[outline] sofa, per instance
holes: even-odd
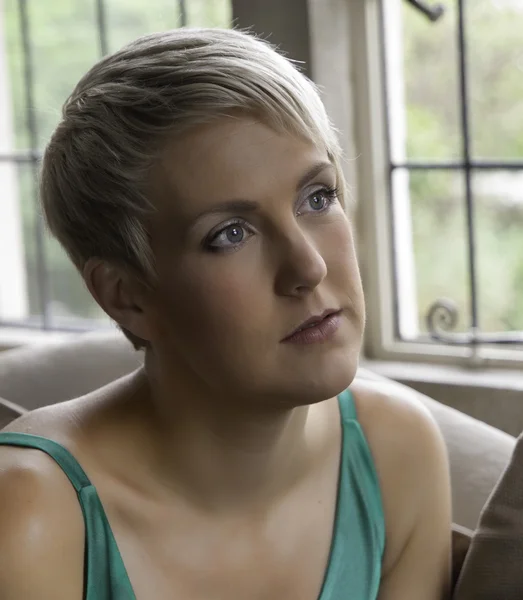
[[[24,412],[82,395],[132,371],[141,364],[142,354],[135,351],[119,331],[111,330],[74,335],[62,342],[45,342],[0,352],[0,428]],[[454,533],[453,542],[455,579],[467,551],[471,532],[475,528],[481,511],[511,456],[515,445],[515,438],[488,425],[453,409],[396,382],[390,384],[400,386],[430,410],[440,428],[448,449],[451,471]],[[360,368],[356,377],[384,381],[382,377],[368,369]]]

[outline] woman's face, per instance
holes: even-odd
[[[152,233],[160,284],[148,300],[145,312],[153,354],[164,364],[221,394],[266,401],[308,404],[335,396],[350,383],[356,370],[364,323],[364,306],[350,223],[336,195],[336,173],[325,151],[287,134],[278,133],[258,121],[246,118],[225,119],[200,127],[171,143],[166,151],[155,182],[159,211]],[[328,309],[341,310],[338,329],[328,341],[304,345],[281,341],[310,317],[322,314]]]

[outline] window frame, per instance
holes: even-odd
[[[232,0],[233,12],[239,10],[243,20],[253,24],[263,17],[263,31],[275,29],[294,58],[310,61],[310,74],[320,86],[329,113],[343,133],[341,141],[347,157],[356,159],[347,161],[346,172],[357,206],[354,218],[362,277],[364,286],[368,314],[364,352],[366,358],[386,361],[423,362],[479,367],[499,367],[522,368],[523,352],[505,347],[460,347],[437,343],[398,341],[395,330],[395,302],[393,253],[389,158],[381,18],[382,0],[297,0],[290,6],[284,6],[277,1]],[[19,339],[72,334],[58,328],[38,329],[25,327],[23,323],[9,323],[0,322],[0,339],[4,333]],[[294,20],[282,18],[301,7],[307,12],[306,27],[302,24],[293,31]],[[100,30],[104,28],[103,2],[97,1]],[[247,25],[240,19],[239,26]]]
[[[408,341],[399,340],[396,330],[396,303],[393,229],[394,217],[392,210],[390,157],[386,99],[387,95],[382,22],[382,0],[365,0],[364,2],[352,3],[351,18],[352,55],[355,135],[358,152],[356,175],[358,208],[356,218],[359,256],[367,308],[367,322],[365,340],[365,354],[368,359],[403,362],[446,364],[457,366],[479,368],[520,368],[523,364],[523,351],[506,346],[482,345],[458,346],[438,342]]]
[[[23,81],[25,105],[24,115],[28,137],[28,147],[21,150],[15,148],[13,118],[11,107],[9,70],[8,65],[4,0],[0,0],[0,125],[4,125],[7,134],[0,140],[0,181],[6,180],[8,188],[12,193],[7,202],[0,204],[0,252],[0,276],[2,280],[11,282],[7,289],[0,284],[0,350],[44,338],[51,340],[94,330],[110,329],[112,325],[108,320],[79,317],[61,319],[62,323],[52,323],[49,257],[45,242],[46,232],[44,221],[39,209],[37,176],[42,155],[38,142],[39,134],[35,110],[34,46],[32,36],[34,24],[28,0],[15,0],[20,26],[20,41],[22,49],[22,67],[20,75]],[[40,312],[34,315],[30,315],[27,265],[24,257],[26,249],[24,244],[22,208],[18,194],[19,184],[17,169],[22,165],[31,171],[31,198],[36,215],[32,235],[36,250],[36,294]],[[109,0],[92,0],[95,17],[93,33],[97,38],[100,59],[108,53],[108,40],[107,5]],[[188,18],[188,0],[173,0],[173,7],[178,10],[180,27],[186,26]]]

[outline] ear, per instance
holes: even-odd
[[[121,267],[109,263],[101,259],[93,258],[88,260],[83,270],[83,277],[92,296],[108,316],[121,326],[136,336],[146,341],[150,341],[151,333],[149,324],[145,288],[131,274]]]

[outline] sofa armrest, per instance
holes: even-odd
[[[473,533],[470,529],[461,526],[454,523],[452,527],[452,590],[454,590],[471,544]]]
[[[0,430],[6,426],[12,421],[29,411],[14,403],[4,399],[0,397]]]
[[[0,397],[6,398],[30,410],[76,398],[105,385],[137,369],[143,363],[143,353],[135,351],[129,341],[118,331],[97,331],[73,336],[66,342],[51,342],[25,346],[0,353]]]

